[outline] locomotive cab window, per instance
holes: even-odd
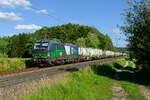
[[[35,43],[34,45],[34,49],[39,49],[40,45],[40,43]]]
[[[44,47],[48,47],[48,43],[42,43],[43,48]]]
[[[48,43],[35,43],[34,48],[35,49],[47,49],[48,47]]]

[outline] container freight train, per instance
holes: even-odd
[[[127,54],[117,52],[109,51],[100,49],[90,48],[86,48],[67,43],[62,43],[52,40],[37,40],[34,45],[33,50],[33,59],[34,63],[38,65],[39,66],[45,66],[61,64],[70,63],[86,61],[91,60],[107,58],[114,57],[124,56]]]

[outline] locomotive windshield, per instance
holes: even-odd
[[[35,43],[34,45],[34,49],[47,49],[48,47],[48,43],[46,42],[43,42],[39,43]]]

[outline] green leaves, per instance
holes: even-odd
[[[144,0],[136,1],[134,0],[134,2],[129,2],[130,7],[125,12],[125,26],[122,27],[122,29],[124,32],[127,37],[128,35],[128,40],[130,44],[129,45],[130,54],[136,58],[138,63],[143,65],[144,66],[149,66],[150,62],[149,63],[150,51],[150,1],[148,0]]]

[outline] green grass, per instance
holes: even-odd
[[[128,66],[126,67],[133,67],[133,65],[132,61],[128,61]]]
[[[147,87],[150,91],[150,85],[149,85]]]
[[[123,67],[126,63],[126,60],[124,59],[120,59],[114,62],[116,62],[116,63]]]
[[[94,69],[90,68],[82,71],[76,72],[73,73],[69,75],[69,79],[65,82],[63,83],[59,83],[52,86],[48,86],[41,89],[34,93],[29,96],[26,96],[22,99],[20,100],[111,100],[112,94],[112,93],[111,89],[113,84],[113,80],[112,79],[107,77],[101,76],[99,74],[95,73],[96,69],[95,71],[96,66]]]
[[[111,66],[115,68],[115,70],[121,69],[126,63],[125,59],[121,58],[123,59],[114,60],[113,62],[113,66]]]
[[[22,69],[26,68],[26,61],[30,59],[16,58],[0,58],[0,71],[6,71],[13,70]]]
[[[140,91],[139,87],[134,83],[125,81],[121,81],[120,83],[121,85],[125,90],[128,95],[129,99],[130,100],[147,100],[144,96]]]

